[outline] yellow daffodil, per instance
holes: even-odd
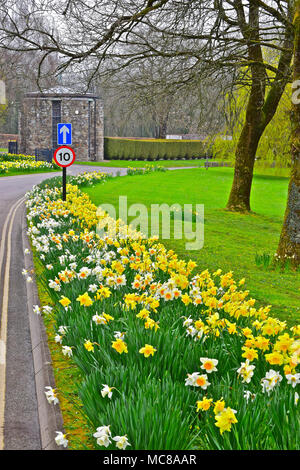
[[[95,344],[97,343],[93,343],[89,340],[85,340],[84,346],[86,350],[90,352],[90,351],[94,351],[94,344]]]
[[[67,307],[71,304],[71,300],[64,296],[62,296],[61,300],[58,302],[61,303],[62,306],[66,308]]]
[[[144,355],[145,358],[147,358],[151,355],[154,356],[154,353],[158,350],[154,348],[153,347],[153,346],[146,344],[145,345],[145,346],[140,349],[139,352],[139,353]]]
[[[250,328],[246,327],[247,328],[244,328],[241,330],[243,334],[243,335],[247,337],[252,336],[252,330]]]
[[[243,352],[242,357],[243,357],[249,360],[249,361],[253,361],[253,360],[258,358],[258,354],[256,350],[252,348],[246,347],[246,346],[242,348],[244,350],[244,354]]]
[[[156,322],[152,319],[149,317],[148,317],[145,322],[145,329],[153,329],[154,327],[155,333],[159,328],[158,322]]]
[[[115,320],[113,319],[115,318],[110,315],[103,312],[102,314],[103,316],[107,321],[107,322],[111,321]]]
[[[214,410],[213,410],[215,415],[220,413],[224,410],[225,406],[225,402],[222,398],[220,399],[214,403],[215,407],[214,405]]]
[[[201,410],[206,411],[210,408],[211,405],[213,400],[212,398],[209,399],[205,397],[204,396],[203,400],[199,401],[197,401],[197,412]]]
[[[86,291],[84,294],[78,296],[76,300],[79,302],[80,302],[80,306],[90,307],[93,303],[92,299],[90,297]]]
[[[120,354],[124,353],[128,353],[127,345],[126,344],[123,340],[119,338],[115,341],[112,342],[112,347]]]
[[[188,294],[183,294],[181,297],[181,299],[185,306],[186,306],[192,302],[192,300],[189,296]]]
[[[233,423],[234,424],[238,422],[235,416],[236,411],[228,407],[215,416],[216,423],[214,424],[219,428],[221,435],[222,435],[224,431],[231,431],[231,427]]]
[[[143,309],[135,316],[138,318],[143,319],[147,319],[149,316],[149,311],[147,309]]]
[[[283,353],[288,352],[290,348],[293,343],[294,339],[290,337],[288,333],[286,333],[284,334],[279,336],[274,346],[274,350],[276,351],[283,352]]]
[[[276,351],[273,352],[265,355],[266,360],[272,365],[282,365],[283,363],[283,355]]]

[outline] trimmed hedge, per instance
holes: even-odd
[[[147,140],[105,137],[104,140],[104,158],[108,160],[146,160],[150,161],[159,160],[190,159],[194,159],[205,158],[207,155],[207,149],[204,142],[200,141],[186,140]]]

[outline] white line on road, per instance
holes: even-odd
[[[19,201],[17,201],[10,209],[9,213],[7,215],[2,231],[0,249],[0,278],[1,280],[2,267],[4,255],[4,251],[6,239],[6,235],[7,227],[12,212]]]
[[[4,423],[5,401],[6,377],[6,353],[7,331],[8,295],[9,297],[9,280],[11,256],[11,241],[12,229],[16,212],[25,199],[21,198],[12,206],[6,218],[3,228],[0,249],[0,275],[1,277],[2,266],[4,258],[4,253],[5,241],[7,237],[6,261],[5,268],[3,288],[2,311],[1,317],[0,338],[0,417],[0,450],[4,449]],[[7,229],[9,222],[9,228]]]
[[[0,340],[0,365],[3,364],[5,364],[5,355],[6,349],[5,344],[3,340]]]

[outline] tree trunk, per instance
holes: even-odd
[[[166,139],[167,129],[167,120],[165,120],[159,124],[159,134],[158,138],[161,139]]]
[[[266,81],[266,71],[263,65],[262,49],[259,43],[259,7],[253,2],[249,8],[249,27],[244,29],[244,35],[245,39],[249,40],[248,51],[249,60],[253,63],[250,67],[251,75],[251,90],[247,106],[246,115],[246,119],[237,145],[236,154],[235,170],[233,183],[227,206],[228,210],[243,212],[250,211],[250,196],[255,158],[259,140],[263,132],[262,123],[263,116],[262,111],[265,99]]]
[[[257,119],[256,113],[250,114],[247,118],[241,133],[236,150],[234,178],[227,206],[228,210],[240,212],[246,212],[250,211],[250,197],[255,159],[257,148],[262,132],[261,128]]]
[[[291,258],[294,266],[300,265],[300,104],[292,103],[291,122],[292,129],[291,146],[292,165],[290,181],[288,191],[287,205],[284,218],[277,254],[281,260]],[[300,0],[296,4],[296,11],[294,21],[295,30],[294,49],[294,65],[293,78],[294,82],[300,79]]]
[[[251,75],[251,90],[247,106],[246,119],[236,149],[236,154],[234,178],[227,206],[228,210],[239,212],[247,212],[251,210],[250,203],[250,197],[256,153],[261,136],[273,117],[275,113],[289,78],[291,57],[292,59],[293,30],[287,27],[284,44],[285,49],[281,54],[279,60],[276,74],[269,92],[265,97],[266,87],[266,79],[267,77],[261,47],[259,43],[259,10],[254,1],[250,6],[249,13],[249,27],[243,31],[245,39],[249,39],[248,54],[249,60],[253,63],[250,67]]]

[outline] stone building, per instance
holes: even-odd
[[[35,149],[54,149],[58,147],[57,140],[57,123],[72,123],[72,147],[75,152],[77,160],[84,161],[98,161],[104,159],[103,150],[104,145],[103,134],[104,129],[103,116],[103,106],[99,98],[91,93],[77,93],[73,90],[65,87],[56,87],[43,92],[33,92],[25,94],[22,106],[19,121],[19,149],[20,153],[35,155]]]

